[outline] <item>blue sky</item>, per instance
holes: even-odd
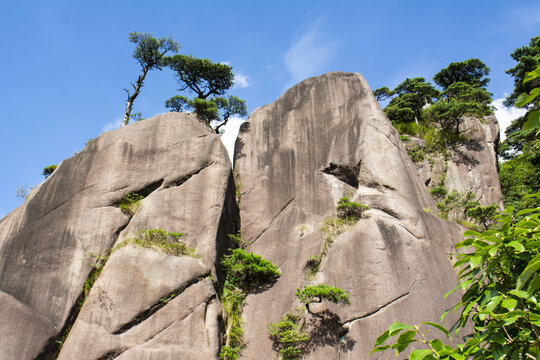
[[[3,135],[0,144],[2,175],[0,179],[0,218],[23,202],[14,195],[21,185],[35,186],[43,180],[42,167],[58,163],[84,147],[86,141],[117,125],[125,108],[125,88],[140,75],[138,65],[132,57],[133,46],[128,40],[128,33],[134,30],[153,33],[155,37],[171,36],[181,44],[180,52],[230,64],[236,73],[237,84],[231,93],[246,100],[249,111],[275,100],[289,87],[309,76],[319,75],[329,71],[361,72],[373,89],[383,86],[393,87],[408,77],[423,76],[428,79],[451,62],[475,57],[485,62],[492,69],[489,89],[497,100],[513,89],[513,79],[504,72],[515,65],[509,54],[516,48],[528,44],[530,37],[540,35],[540,3],[536,1],[416,1],[219,1],[58,1],[0,1],[0,31],[2,35],[0,97]],[[173,73],[165,69],[150,73],[133,109],[147,118],[165,112],[164,101],[175,94],[177,86]],[[507,110],[501,116],[505,122],[517,112]],[[229,143],[235,137],[229,134]]]

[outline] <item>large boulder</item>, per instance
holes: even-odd
[[[168,113],[104,134],[89,142],[82,152],[62,162],[53,174],[32,192],[28,201],[0,221],[0,297],[2,320],[0,324],[0,359],[54,358],[64,342],[60,357],[67,359],[103,359],[123,353],[119,358],[178,358],[178,353],[186,353],[190,359],[205,359],[218,356],[221,308],[211,279],[222,280],[219,259],[231,244],[227,234],[237,232],[238,222],[230,161],[218,135],[193,115]],[[157,248],[144,248],[128,245],[111,252],[115,245],[134,236],[141,230],[154,228],[179,233],[187,246],[195,249],[195,256],[176,256],[163,253]],[[144,197],[135,211],[125,213],[117,206],[125,196],[134,193]],[[107,260],[100,277],[96,272]],[[199,351],[202,343],[206,351]]]
[[[350,293],[351,305],[317,304],[311,308],[318,316],[309,315],[306,319],[311,339],[305,351],[305,359],[366,359],[376,337],[395,320],[413,324],[427,320],[438,321],[442,312],[457,300],[453,296],[444,301],[443,294],[455,286],[457,278],[448,257],[463,228],[434,216],[436,208],[396,132],[384,114],[363,77],[353,73],[334,72],[308,79],[290,89],[276,101],[253,112],[248,122],[242,125],[236,145],[235,168],[238,184],[242,190],[240,203],[243,235],[249,250],[270,259],[281,268],[283,276],[267,291],[249,294],[243,312],[247,346],[243,354],[246,359],[275,357],[267,325],[280,319],[283,314],[293,311],[300,305],[294,294],[298,287],[322,283],[338,287]],[[346,231],[321,231],[323,224],[336,219],[336,202],[344,196],[370,207],[357,222]],[[322,262],[314,275],[307,265],[310,258],[322,254]],[[395,358],[391,352],[373,358]]]

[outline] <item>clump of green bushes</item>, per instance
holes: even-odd
[[[118,206],[123,213],[131,216],[138,212],[141,208],[141,201],[144,197],[141,195],[135,193],[131,193],[126,195],[122,198],[118,204]]]
[[[369,206],[364,205],[359,203],[350,201],[348,197],[343,197],[338,201],[336,210],[338,217],[343,219],[348,218],[360,219],[364,211],[369,209]]]
[[[121,242],[114,250],[116,250],[127,245],[132,245],[140,247],[147,248],[157,251],[176,256],[189,256],[196,257],[196,250],[187,246],[184,242],[181,241],[182,234],[170,232],[160,229],[140,230],[136,235]]]
[[[298,360],[306,350],[306,346],[310,339],[304,327],[306,319],[308,313],[320,318],[322,316],[313,312],[308,306],[312,303],[320,303],[325,300],[338,304],[350,304],[349,294],[342,289],[325,284],[320,284],[313,286],[307,286],[302,289],[297,289],[295,296],[305,305],[294,312],[285,314],[280,321],[268,325],[269,332],[273,342],[273,347],[279,354],[283,360]]]
[[[248,292],[265,285],[269,284],[282,274],[272,262],[252,253],[247,252],[243,249],[234,249],[231,254],[225,256],[221,262],[224,267],[225,277],[225,281],[221,297],[222,306],[224,310],[226,327],[225,332],[225,344],[221,349],[219,356],[219,360],[237,360],[245,345],[243,339],[243,333],[241,315],[243,302]]]

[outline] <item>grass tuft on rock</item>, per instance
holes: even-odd
[[[187,246],[185,243],[180,240],[183,234],[170,232],[160,229],[149,229],[147,230],[141,230],[133,237],[126,239],[117,246],[116,245],[115,250],[128,245],[132,245],[144,248],[152,249],[152,250],[176,256],[187,256],[196,257],[196,250]]]

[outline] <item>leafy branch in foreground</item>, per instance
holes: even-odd
[[[464,251],[456,255],[457,259],[454,267],[459,269],[459,285],[447,295],[457,290],[464,291],[460,302],[449,310],[459,311],[459,317],[454,326],[457,332],[472,323],[474,331],[463,338],[467,341],[455,347],[444,345],[440,339],[428,340],[418,326],[409,326],[396,322],[376,340],[373,352],[383,351],[390,348],[395,349],[397,354],[401,353],[413,342],[425,343],[427,349],[413,351],[408,359],[527,359],[538,359],[540,355],[540,308],[537,301],[540,287],[540,207],[518,211],[509,206],[504,212],[496,217],[500,227],[479,233],[468,229],[463,235],[468,237],[456,245]],[[438,324],[425,322],[421,323],[439,329],[450,339],[450,332]],[[389,338],[400,335],[393,344],[383,345]],[[540,192],[531,196],[540,199]],[[443,320],[448,311],[442,315]]]

